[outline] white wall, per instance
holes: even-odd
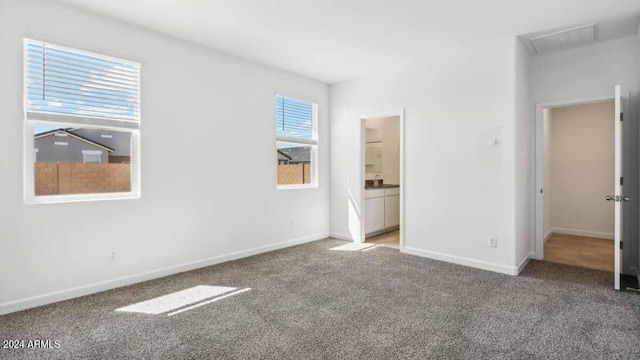
[[[596,103],[554,108],[550,110],[550,154],[545,154],[545,158],[550,158],[551,165],[549,170],[550,184],[553,190],[549,200],[551,209],[548,220],[554,232],[609,239],[613,239],[614,223],[614,212],[613,203],[604,201],[605,196],[614,194],[614,169],[615,159],[614,155],[615,143],[613,115],[615,110],[614,101]]]
[[[399,121],[399,117],[389,117],[385,118],[369,119],[365,121],[366,128],[377,129],[381,131],[382,151],[382,172],[379,174],[386,184],[400,184],[400,144]],[[379,173],[367,172],[365,177],[367,180],[376,178],[375,177]]]
[[[630,108],[626,115],[634,121],[624,121],[625,142],[625,190],[632,199],[638,199],[638,160],[638,145],[637,102],[640,84],[637,80],[640,66],[638,59],[638,40],[635,35],[623,38],[599,43],[593,45],[569,50],[561,52],[531,57],[531,87],[533,104],[552,101],[558,101],[614,95],[614,86],[619,84],[627,91],[631,91],[633,97],[629,102]],[[638,201],[625,203],[624,238],[626,251],[623,251],[623,272],[633,273],[638,257]],[[531,117],[532,127],[535,123],[535,116]],[[536,134],[531,131],[532,141]],[[531,170],[535,169],[532,159]]]
[[[404,194],[405,252],[508,273],[515,272],[515,141],[514,107],[515,91],[515,40],[511,38],[489,39],[479,47],[455,47],[439,49],[435,63],[332,86],[331,107],[331,187],[331,230],[334,235],[346,238],[359,238],[361,182],[358,172],[358,163],[360,138],[359,125],[361,116],[405,110],[405,165]],[[498,248],[487,247],[489,236],[498,236]],[[499,141],[497,145],[489,145],[494,138]]]
[[[3,140],[0,144],[0,288],[0,313],[115,286],[299,242],[327,236],[329,231],[329,86],[159,35],[47,1],[0,1],[0,117],[3,121]],[[142,198],[138,200],[38,205],[24,205],[23,200],[22,138],[23,128],[22,93],[23,36],[80,49],[142,62]],[[315,101],[319,104],[319,188],[307,190],[276,190],[275,178],[274,97],[276,91],[284,95]],[[109,251],[117,251],[117,262],[108,262]]]

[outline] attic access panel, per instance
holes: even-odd
[[[531,41],[537,53],[542,54],[559,51],[566,49],[573,48],[595,43],[596,39],[596,23],[560,31],[532,38]]]

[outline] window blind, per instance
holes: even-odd
[[[43,120],[99,124],[103,123],[107,125],[117,123],[121,126],[137,127],[140,115],[140,65],[135,63],[69,49],[30,40],[25,40],[25,104],[28,120]]]
[[[281,96],[276,96],[276,136],[278,141],[295,142],[316,145],[317,143],[316,129],[317,121],[317,106],[313,103]]]

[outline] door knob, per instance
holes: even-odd
[[[628,196],[606,196],[605,199],[607,201],[611,201],[620,202],[625,201],[623,202],[628,202],[630,201],[630,197]]]

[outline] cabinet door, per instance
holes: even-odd
[[[384,227],[387,228],[393,227],[399,225],[400,211],[400,195],[394,195],[392,196],[387,196],[383,199],[385,199],[385,205],[384,203],[385,208]]]
[[[370,198],[365,200],[365,204],[366,208],[365,213],[365,233],[367,234],[384,229],[384,222],[385,218],[384,213],[384,197],[379,197],[377,198]]]

